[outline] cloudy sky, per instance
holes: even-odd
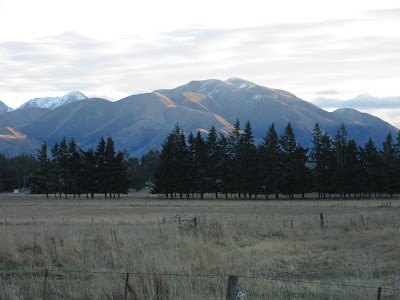
[[[0,100],[14,108],[31,98],[49,96],[61,96],[76,89],[91,97],[97,95],[114,101],[129,95],[164,88],[173,88],[193,80],[216,78],[240,77],[264,86],[287,90],[308,101],[321,97],[347,99],[366,93],[381,97],[400,96],[400,7],[399,1],[374,0],[356,1],[306,1],[205,0],[200,1],[182,0],[111,1],[95,0],[0,0]]]

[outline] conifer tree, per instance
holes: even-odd
[[[107,139],[105,151],[105,163],[104,165],[106,177],[105,175],[105,193],[109,193],[109,197],[112,198],[112,193],[114,193],[116,189],[118,177],[117,171],[115,167],[115,155],[116,153],[114,147],[114,143],[111,137],[108,137]]]
[[[242,165],[241,167],[242,171],[241,176],[243,179],[243,191],[246,198],[246,192],[251,200],[252,194],[256,197],[259,192],[259,175],[258,152],[256,147],[254,144],[254,139],[250,122],[247,121],[244,132],[241,136],[241,159]]]
[[[243,177],[242,151],[241,147],[242,143],[240,127],[240,122],[238,119],[235,123],[233,128],[229,134],[227,141],[228,141],[228,148],[227,148],[229,155],[229,168],[232,172],[230,177],[229,188],[230,193],[237,194],[239,195],[239,199],[241,198],[241,194],[243,191],[244,186]]]
[[[208,134],[206,144],[206,148],[208,153],[206,169],[206,186],[207,192],[215,193],[216,200],[218,198],[218,189],[219,175],[219,171],[221,164],[221,157],[218,145],[218,138],[215,127],[212,126]]]
[[[383,187],[384,191],[390,194],[391,197],[393,197],[393,194],[398,191],[399,184],[399,180],[397,176],[398,172],[396,168],[397,162],[396,154],[396,150],[393,139],[391,133],[389,133],[386,138],[387,139],[383,142],[383,146],[381,151],[382,159],[382,165]]]
[[[205,141],[202,137],[200,131],[198,131],[195,140],[194,145],[195,147],[194,164],[196,167],[197,171],[195,183],[195,188],[200,194],[200,199],[204,199],[204,194],[207,190],[207,184],[206,180],[207,176],[208,155]]]
[[[301,154],[296,152],[297,148],[294,134],[293,129],[289,122],[285,128],[284,132],[279,141],[281,145],[282,153],[281,157],[282,161],[282,172],[281,176],[282,184],[282,191],[290,197],[288,198],[294,198],[294,192],[296,189],[297,184],[296,181],[296,169],[297,165],[296,158],[296,154]]]
[[[96,178],[96,188],[95,192],[102,193],[104,193],[106,199],[107,197],[107,177],[111,174],[107,174],[106,159],[106,143],[103,137],[102,137],[98,143],[95,153],[96,166],[95,170]]]
[[[94,199],[94,194],[96,190],[96,159],[94,150],[95,149],[91,148],[86,151],[80,149],[81,163],[81,170],[82,178],[81,176],[82,193],[86,193],[86,197],[89,198],[89,193],[91,194],[91,198]]]
[[[47,150],[47,145],[48,144],[44,143],[38,153],[36,157],[37,162],[35,170],[33,176],[33,180],[31,186],[31,193],[36,194],[46,194],[47,199],[49,197],[50,187],[51,187],[50,178],[50,170],[51,166],[50,161],[48,157]]]
[[[277,132],[276,132],[274,123],[272,123],[269,128],[262,144],[260,148],[261,165],[261,169],[260,173],[262,177],[261,180],[261,184],[265,186],[264,188],[267,199],[269,194],[275,194],[275,198],[279,200],[280,184],[281,176],[282,152]]]

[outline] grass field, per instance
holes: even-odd
[[[73,199],[47,199],[43,196],[4,194],[0,196],[0,299],[125,299],[126,276],[129,272],[127,299],[225,299],[228,275],[239,275],[239,289],[246,294],[243,299],[377,299],[378,287],[382,287],[382,299],[400,299],[400,203],[399,199],[369,200],[297,200],[293,201],[237,200],[167,200],[143,193],[133,193],[118,199],[105,199],[98,195],[95,200]],[[320,213],[324,215],[324,226],[321,230]],[[382,206],[383,202],[391,202],[391,207]],[[194,216],[197,220],[196,234],[194,230]],[[47,280],[44,272],[48,269]]]

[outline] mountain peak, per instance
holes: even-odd
[[[255,84],[251,82],[240,78],[232,77],[228,79],[225,81],[231,83],[235,85],[239,88],[248,88],[254,86],[255,86]]]
[[[52,110],[63,105],[73,102],[81,100],[85,100],[89,98],[85,96],[85,95],[78,91],[73,91],[61,97],[53,97],[35,98],[28,101],[23,104],[16,109],[19,109],[29,107],[33,107],[46,108]]]

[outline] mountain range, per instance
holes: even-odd
[[[343,107],[356,108],[380,108],[378,109],[387,108],[400,108],[400,97],[382,97],[384,98],[377,97],[367,94],[361,94],[356,97],[351,99],[346,100],[342,100],[331,98],[320,97],[312,101],[315,104],[321,107],[326,108],[339,108]]]
[[[61,101],[30,100],[30,105],[23,105],[17,110],[0,114],[0,128],[8,128],[20,134],[24,139],[8,139],[4,137],[12,134],[0,134],[0,151],[10,156],[22,153],[35,153],[39,145],[46,141],[51,146],[65,136],[67,140],[74,138],[79,147],[85,149],[96,146],[101,137],[112,136],[117,150],[126,149],[131,155],[139,157],[151,149],[159,149],[165,138],[177,123],[186,133],[199,131],[206,132],[214,125],[221,134],[228,134],[234,124],[238,119],[244,127],[245,121],[250,120],[256,143],[261,143],[271,123],[274,123],[280,135],[289,121],[292,125],[298,142],[306,147],[310,147],[314,125],[318,122],[322,130],[333,136],[341,125],[345,124],[350,138],[354,138],[361,145],[371,137],[379,147],[389,132],[397,136],[398,129],[386,122],[369,114],[361,113],[353,109],[339,109],[333,112],[328,112],[283,90],[267,88],[239,78],[231,78],[225,81],[213,79],[200,81],[193,81],[173,89],[162,89],[149,93],[133,95],[112,103],[106,99],[94,98],[90,99],[76,91],[61,98],[73,100],[66,101],[56,107],[52,103]],[[78,96],[70,98],[70,94]]]

